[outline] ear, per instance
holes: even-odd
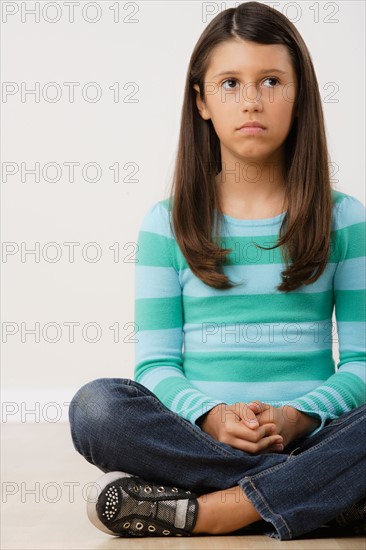
[[[193,87],[197,93],[196,96],[196,102],[197,108],[201,116],[204,120],[208,120],[212,117],[209,116],[208,110],[205,104],[202,100],[200,96],[198,84],[194,84]]]

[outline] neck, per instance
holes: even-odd
[[[234,205],[239,206],[253,212],[260,209],[279,208],[286,206],[285,189],[285,182],[283,174],[282,164],[278,158],[274,161],[267,158],[264,162],[249,160],[246,162],[241,159],[233,159],[222,161],[222,171],[215,178],[219,199],[222,205],[226,204],[227,206]]]

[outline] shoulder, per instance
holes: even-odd
[[[170,224],[171,220],[171,215],[172,201],[170,197],[160,200],[154,203],[144,212],[140,226],[140,231],[156,233],[169,238],[173,238]]]
[[[353,225],[366,222],[366,207],[359,199],[352,195],[336,190],[332,189],[333,214],[332,219],[332,230],[338,230]]]

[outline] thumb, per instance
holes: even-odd
[[[254,411],[248,405],[248,404],[241,402],[237,404],[240,406],[240,416],[242,423],[243,423],[247,426],[253,429],[257,428],[259,426],[259,422]]]
[[[247,405],[256,415],[261,413],[268,409],[269,407],[269,405],[261,402],[262,401],[257,400],[249,403]]]

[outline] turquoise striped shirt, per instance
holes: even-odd
[[[224,215],[225,224],[220,234],[221,246],[232,249],[223,266],[223,272],[240,285],[228,290],[215,289],[205,284],[192,273],[170,229],[168,199],[158,201],[145,213],[138,234],[137,262],[135,268],[135,322],[137,326],[134,379],[150,389],[166,407],[192,423],[217,404],[259,400],[277,407],[287,404],[321,420],[320,426],[308,436],[314,435],[325,423],[366,402],[365,350],[366,346],[365,300],[366,270],[366,208],[356,197],[332,189],[333,204],[331,253],[326,269],[315,283],[303,286],[286,294],[275,289],[281,281],[280,273],[285,267],[280,249],[260,250],[254,243],[269,247],[276,243],[284,213],[271,218],[256,220],[243,220]],[[339,361],[336,366],[332,353],[332,342],[338,342]],[[336,323],[331,319],[334,308]]]

